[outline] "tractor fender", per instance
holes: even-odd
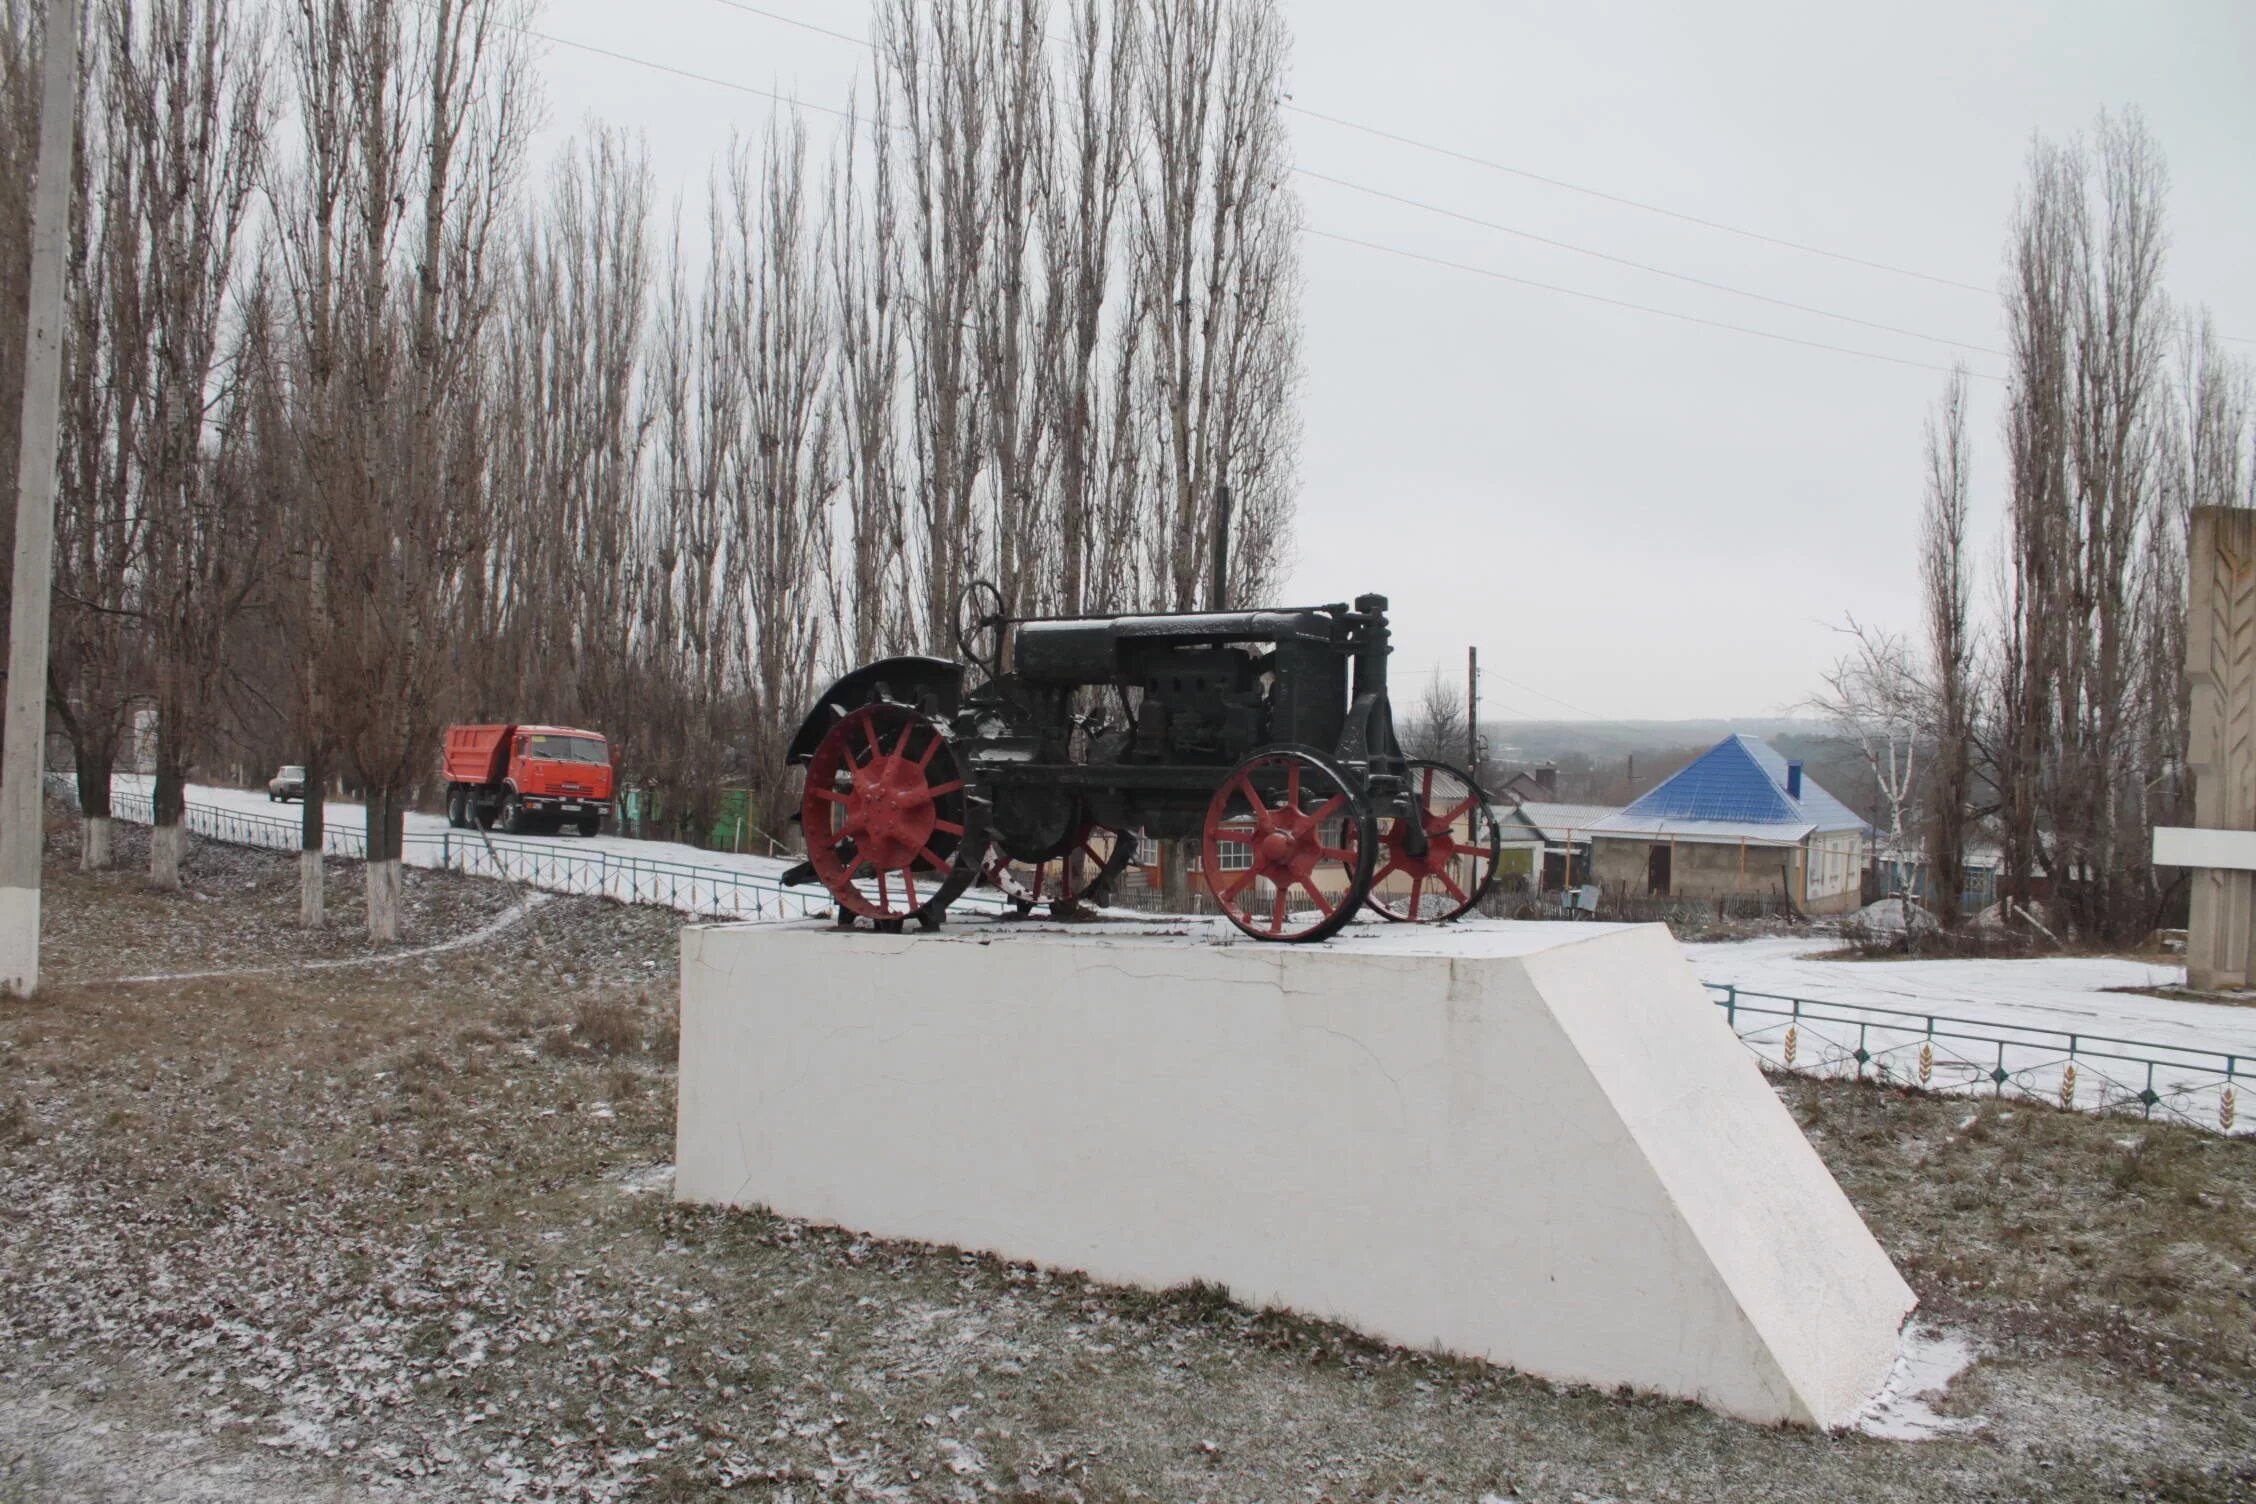
[[[966,669],[962,663],[935,657],[906,655],[880,660],[851,671],[831,684],[818,698],[789,743],[786,761],[797,765],[809,761],[826,731],[842,716],[884,698],[942,717],[952,716],[960,701]]]

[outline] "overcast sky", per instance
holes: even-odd
[[[1715,292],[1301,176],[1307,227],[1527,280],[1912,362],[1891,364],[1656,316],[1324,239],[1304,236],[1303,493],[1286,599],[1321,602],[1373,590],[1391,595],[1403,692],[1435,669],[1460,677],[1468,643],[1482,651],[1484,719],[1777,714],[1806,700],[1839,650],[1842,616],[1913,627],[1921,424],[1953,347]],[[2083,131],[2102,107],[2141,110],[2170,164],[2171,294],[2210,308],[2224,334],[2256,338],[2256,7],[2245,3],[1903,3],[1849,13],[1801,4],[1369,4],[1367,0],[1288,0],[1295,165],[1511,228],[1878,324],[1959,341],[1975,385],[1977,529],[1986,550],[1996,533],[2003,471],[1997,436],[2003,327],[1996,297],[1764,244],[1324,123],[1311,110],[1682,214],[1993,289],[2030,136]],[[863,48],[709,0],[548,0],[536,25],[553,36],[838,107],[868,78]],[[763,130],[769,107],[748,95],[553,45],[542,54],[551,150],[593,115],[644,135],[664,194],[695,193],[732,129]],[[855,0],[757,0],[758,8],[862,36],[868,11]]]

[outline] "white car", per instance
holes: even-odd
[[[279,768],[276,776],[269,780],[268,787],[270,802],[285,802],[295,799],[302,802],[305,796],[306,770],[302,765],[286,765]]]

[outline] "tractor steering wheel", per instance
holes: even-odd
[[[975,579],[965,585],[958,597],[955,627],[956,643],[966,659],[984,669],[991,679],[1001,677],[1001,661],[1005,636],[1010,620],[1007,605],[998,587],[985,579]]]

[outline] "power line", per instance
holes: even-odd
[[[1418,253],[1304,226],[1302,233],[1502,281],[1639,312],[1821,350],[1947,374],[1948,368],[1877,352],[1865,351],[1640,304]],[[858,118],[849,112],[795,100],[770,91],[588,44],[564,39],[527,27],[508,25],[508,29],[539,40],[699,82],[825,113],[852,122]],[[721,0],[738,8],[752,10],[737,0]],[[1991,381],[1999,378],[1973,373]]]
[[[742,0],[716,0],[720,4],[736,10],[822,35],[851,43],[869,50],[874,50],[873,44],[867,39],[746,3]]]
[[[1868,269],[2001,299],[1993,288],[1772,235],[1538,172],[1306,107],[1288,98],[1279,99],[1279,108],[1322,122],[1534,182],[1761,243]],[[2005,352],[1952,339],[1924,334],[1738,289],[1533,234],[1297,167],[1298,173],[1500,231],[1732,294],[1819,316],[2001,357]],[[723,6],[875,51],[869,40],[737,0],[715,0]],[[2220,333],[2219,338],[2235,343],[2256,344],[2255,338]]]
[[[1863,350],[1646,305],[1527,278],[1495,270],[1304,226],[1301,233],[1445,268],[1628,310],[1814,349],[1944,374],[1952,374],[1953,368],[1883,353]],[[1968,372],[1983,380],[2001,380],[1987,373]]]
[[[1289,100],[1282,100],[1279,107],[1317,120],[1516,177],[1770,245],[1866,268],[1995,297],[1995,289],[1778,237],[1573,182],[1307,108]]]
[[[596,45],[562,38],[533,28],[496,20],[494,25],[527,38],[645,68],[677,77],[770,100],[796,108],[804,108],[852,122],[859,118],[851,112],[817,104],[754,86],[615,51]]]
[[[1490,230],[1671,279],[1801,313],[1823,317],[1882,332],[2005,358],[2006,352],[1970,342],[1875,321],[1740,288],[1536,233],[1306,168],[1295,167],[1294,174]]]
[[[1482,674],[1493,674],[1514,687],[1581,715],[1597,720],[1608,719],[1595,712],[1504,675],[1491,668],[1482,668]]]

